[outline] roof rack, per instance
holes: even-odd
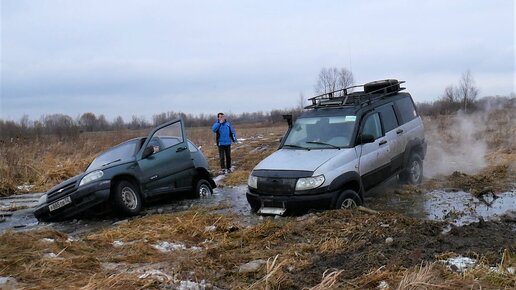
[[[363,85],[356,85],[315,96],[307,99],[313,103],[304,109],[309,109],[331,107],[354,106],[367,104],[371,104],[372,101],[396,94],[400,91],[405,90],[400,85],[406,82],[393,79],[388,79],[386,80],[382,80],[370,82]],[[363,91],[350,92],[350,89],[354,89],[359,87],[363,87]]]

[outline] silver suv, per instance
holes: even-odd
[[[394,176],[398,176],[400,182],[414,184],[421,183],[423,174],[423,162],[426,152],[423,124],[410,94],[401,91],[405,89],[400,86],[404,82],[396,80],[380,80],[316,96],[310,99],[311,103],[292,125],[292,116],[284,116],[290,124],[278,150],[260,162],[251,173],[248,180],[247,199],[253,211],[265,214],[283,214],[288,210],[311,208],[348,208],[363,204],[364,192]]]

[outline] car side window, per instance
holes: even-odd
[[[375,139],[376,139],[383,136],[380,120],[379,114],[378,113],[374,113],[374,114],[367,116],[363,126],[362,133],[363,135],[368,134],[373,135]]]
[[[181,123],[178,121],[160,129],[153,134],[153,138],[158,137],[159,137],[163,144],[163,148],[160,148],[160,150],[164,150],[177,144],[183,142],[183,137]]]
[[[398,109],[401,115],[401,120],[403,124],[408,122],[416,118],[417,116],[417,112],[415,108],[414,104],[411,98],[409,97],[405,97],[395,101],[395,102]]]
[[[395,114],[393,107],[391,104],[387,105],[382,106],[378,108],[384,128],[384,132],[388,132],[398,127],[398,121]]]

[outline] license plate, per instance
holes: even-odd
[[[259,209],[258,213],[261,214],[281,215],[282,215],[285,213],[286,209],[284,208],[279,208],[267,207],[263,207]]]
[[[70,196],[68,196],[60,200],[49,205],[49,211],[53,211],[63,207],[71,203],[72,202]]]

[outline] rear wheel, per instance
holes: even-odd
[[[406,184],[411,184],[415,185],[421,183],[423,178],[423,162],[418,153],[413,153],[410,157],[406,168],[399,175],[399,179],[401,183]]]
[[[336,202],[335,207],[337,209],[350,209],[355,208],[361,205],[362,205],[362,200],[360,197],[355,191],[351,190],[344,190],[340,195]]]
[[[140,211],[142,206],[141,198],[139,193],[139,189],[132,183],[126,180],[122,180],[116,184],[113,199],[114,204],[117,210],[123,214],[131,216],[137,215]]]

